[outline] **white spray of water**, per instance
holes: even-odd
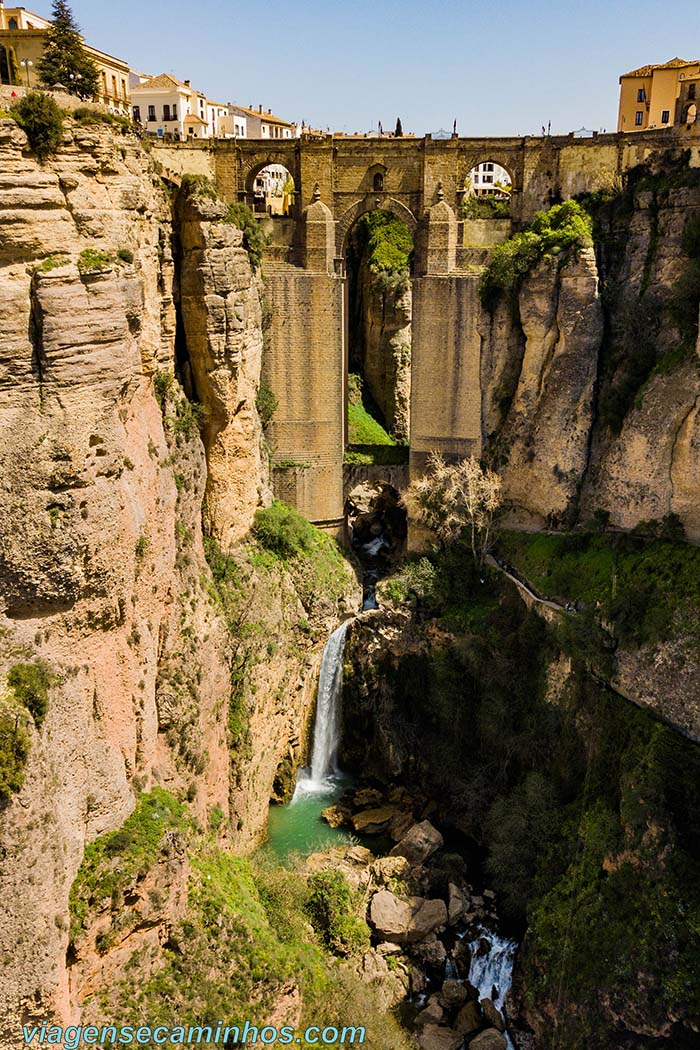
[[[340,704],[342,692],[344,649],[349,622],[346,621],[330,635],[323,652],[319,678],[311,768],[300,772],[295,795],[327,791],[329,787],[328,778],[338,773],[337,760],[340,730]]]
[[[501,937],[493,931],[480,927],[476,937],[469,945],[471,952],[471,962],[468,980],[478,991],[479,999],[490,998],[499,1012],[503,1013],[505,999],[511,987],[514,959],[517,946],[517,942]],[[506,1032],[507,1045],[512,1049],[512,1043]],[[484,951],[482,942],[486,942],[489,947]]]

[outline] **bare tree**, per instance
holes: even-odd
[[[449,465],[439,453],[434,452],[429,456],[429,472],[411,483],[404,500],[410,516],[434,532],[441,543],[445,544],[459,538],[465,530],[469,531],[472,552],[475,559],[481,564],[490,541],[494,517],[501,504],[501,478],[491,470],[483,468],[473,456]]]

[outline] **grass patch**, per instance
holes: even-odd
[[[57,268],[67,265],[71,261],[68,256],[61,254],[53,254],[48,256],[39,264],[35,267],[34,272],[41,274],[48,273]]]
[[[89,912],[103,907],[107,901],[115,912],[129,887],[145,875],[172,843],[184,843],[191,829],[191,824],[184,807],[169,792],[155,787],[150,793],[141,795],[134,811],[121,828],[100,837],[86,847],[81,867],[70,891],[69,900],[71,938],[75,939],[83,929]]]
[[[97,110],[86,107],[77,107],[70,115],[80,126],[85,127],[102,125],[106,125],[119,130],[125,133],[132,129],[132,124],[128,117],[101,110]]]
[[[530,534],[519,532],[502,532],[498,541],[499,552],[541,594],[563,602],[572,601],[599,608],[601,616],[612,623],[619,639],[637,644],[658,642],[671,636],[677,614],[686,612],[689,624],[694,622],[700,602],[700,549],[687,544],[660,540],[648,541],[632,534],[602,534],[586,533],[563,535]]]

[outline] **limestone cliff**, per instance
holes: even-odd
[[[94,940],[68,953],[68,895],[88,842],[121,825],[134,808],[138,794],[159,784],[189,801],[193,813],[205,826],[215,811],[221,836],[243,850],[260,839],[277,767],[299,761],[313,694],[313,671],[328,629],[341,614],[338,597],[345,587],[351,603],[354,582],[349,576],[324,603],[305,591],[282,566],[257,560],[245,547],[236,555],[250,600],[239,623],[226,614],[207,562],[201,521],[226,550],[248,532],[256,505],[269,499],[255,400],[260,368],[260,285],[235,228],[222,224],[220,205],[181,200],[174,221],[172,194],[138,140],[103,126],[85,128],[68,121],[61,149],[45,166],[38,166],[14,121],[0,120],[0,315],[4,337],[0,360],[0,425],[4,498],[0,507],[1,682],[15,665],[42,662],[49,676],[48,709],[42,725],[17,704],[9,684],[0,689],[2,731],[30,739],[23,786],[0,805],[0,948],[11,964],[0,971],[0,1043],[16,1046],[22,1020],[79,1017],[82,994],[103,965],[114,976],[124,955],[98,965]],[[236,747],[230,714],[240,634],[257,635],[251,680],[257,699],[246,713],[251,748]],[[183,887],[181,865],[172,866],[174,902]],[[275,637],[264,635],[274,621]]]
[[[364,340],[362,362],[363,375],[372,397],[381,411],[388,430],[400,441],[408,441],[410,425],[409,414],[412,298],[410,282],[401,276],[390,278],[383,272],[375,273],[365,265],[360,274],[360,293],[363,309]]]
[[[515,303],[500,303],[492,313],[484,310],[479,325],[482,341],[483,427],[487,450],[502,473],[512,522],[530,527],[569,525],[590,520],[596,511],[608,513],[611,525],[631,529],[640,521],[678,514],[690,539],[700,538],[696,493],[700,473],[698,308],[700,297],[697,232],[700,215],[700,192],[696,168],[665,168],[661,157],[653,168],[632,174],[627,189],[610,200],[593,203],[595,246],[562,264],[556,254],[541,263],[522,282]]]

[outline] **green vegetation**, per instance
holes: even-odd
[[[356,902],[343,873],[338,870],[329,870],[312,874],[308,879],[309,893],[306,903],[306,910],[314,927],[325,946],[336,954],[349,955],[360,953],[369,947],[369,932],[367,926],[356,914]]]
[[[173,433],[179,445],[181,437],[188,441],[200,432],[205,420],[206,414],[204,406],[198,402],[189,400],[184,393],[172,374],[162,371],[157,371],[154,376],[154,392],[163,416],[165,429]],[[174,403],[174,414],[168,407]]]
[[[10,668],[7,674],[7,684],[10,688],[17,703],[23,706],[29,711],[38,727],[42,725],[48,706],[48,691],[51,681],[48,669],[42,661],[33,663],[19,663]]]
[[[541,594],[563,601],[574,601],[597,610],[597,616],[611,624],[617,638],[624,643],[636,645],[661,641],[683,627],[692,630],[700,603],[700,549],[664,538],[678,533],[678,524],[671,519],[660,523],[642,523],[641,535],[580,533],[565,535],[502,533],[498,542],[499,551]],[[644,534],[663,538],[647,540]]]
[[[378,419],[379,413],[359,375],[351,373],[348,377],[348,444],[343,461],[349,463],[370,464],[374,463],[397,464],[406,462],[408,457],[408,449],[406,445],[399,444],[386,430]]]
[[[529,928],[520,963],[532,1006],[556,1008],[557,1030],[552,1042],[573,1050],[607,1050],[615,1018],[698,1017],[700,996],[700,748],[645,712],[609,692],[585,674],[585,654],[574,649],[572,671],[553,688],[548,669],[561,653],[558,631],[524,606],[506,580],[472,573],[468,551],[432,558],[420,606],[421,619],[431,616],[454,627],[453,640],[438,634],[429,650],[410,649],[397,661],[396,653],[379,653],[371,671],[356,663],[345,680],[346,748],[367,766],[381,768],[385,756],[381,740],[391,740],[392,760],[414,777],[413,755],[420,754],[429,796],[448,799],[459,815],[460,827],[486,847],[489,876],[511,918]],[[639,584],[651,573],[656,588],[680,591],[697,606],[698,560],[693,549],[684,563],[676,546],[657,541],[635,552],[618,551],[618,579],[633,568],[625,561],[638,556]],[[545,543],[548,573],[565,573],[574,591],[591,599],[605,593],[609,574],[599,560],[609,556],[599,536],[587,538],[576,570],[561,545],[565,537],[524,537],[529,556]],[[382,681],[382,704],[374,702],[377,680]]]
[[[87,274],[106,269],[112,266],[114,261],[112,255],[107,252],[93,248],[86,248],[81,251],[78,260],[78,269],[83,274]]]
[[[244,203],[232,203],[228,208],[225,221],[239,228],[243,233],[243,245],[248,253],[251,263],[254,268],[260,267],[268,240],[261,224],[250,207]]]
[[[496,198],[492,196],[483,197],[469,196],[464,199],[462,207],[462,214],[464,219],[481,219],[510,218],[510,201]]]
[[[26,133],[30,147],[41,164],[60,147],[63,135],[63,114],[54,99],[49,95],[39,91],[32,91],[12,104],[10,112],[14,120]]]
[[[132,126],[129,118],[100,109],[93,109],[86,107],[79,107],[71,113],[72,118],[81,126],[85,127],[101,125],[107,125],[115,129],[119,129],[123,132],[130,131]]]
[[[216,189],[213,183],[207,175],[187,173],[182,176],[181,183],[181,191],[187,196],[216,200],[217,196]]]
[[[309,608],[320,595],[335,601],[344,594],[347,586],[347,567],[342,552],[333,538],[319,530],[293,508],[275,500],[270,507],[256,511],[252,534],[260,546],[274,558],[282,562],[291,573],[302,601]]]
[[[57,268],[67,265],[71,261],[68,256],[59,253],[47,256],[41,263],[36,266],[34,272],[43,274],[48,273]]]
[[[561,256],[564,261],[570,253],[592,244],[592,223],[589,213],[576,201],[567,201],[546,211],[538,212],[527,230],[518,233],[495,248],[490,264],[483,274],[480,285],[480,294],[483,307],[492,312],[503,297],[514,300],[524,279],[541,260]]]
[[[279,405],[278,399],[268,384],[263,379],[260,383],[256,397],[256,409],[260,418],[263,429],[267,427],[271,421]]]
[[[352,232],[353,249],[373,274],[385,277],[396,276],[408,276],[410,269],[410,264],[413,248],[413,241],[408,227],[390,212],[380,209],[376,209],[365,214],[358,220]]]
[[[426,557],[421,557],[416,559],[407,561],[398,572],[391,576],[382,586],[383,591],[390,600],[398,604],[410,601],[414,601],[420,604],[432,601],[435,597],[435,591],[437,572],[434,561]]]
[[[30,740],[21,713],[13,707],[8,706],[0,700],[0,806],[6,803],[13,794],[20,790],[24,782],[24,772],[30,749]]]
[[[270,507],[258,510],[255,515],[253,531],[260,544],[284,560],[299,555],[309,554],[317,545],[319,536],[318,531],[311,523],[293,508],[279,501],[274,501]]]
[[[120,248],[117,252],[117,258],[121,261],[130,264],[134,262],[134,256],[132,251],[124,248]]]
[[[45,34],[43,54],[37,66],[37,72],[40,83],[51,90],[58,83],[69,93],[84,99],[92,99],[97,95],[99,84],[99,72],[96,64],[83,46],[79,30],[67,0],[53,0],[51,23]]]
[[[122,911],[124,895],[136,881],[143,878],[162,856],[185,844],[192,829],[192,822],[187,816],[184,806],[165,790],[155,787],[150,793],[141,795],[133,812],[119,829],[98,838],[86,847],[80,869],[70,891],[69,902],[71,921],[71,939],[75,939],[83,930],[88,913],[110,901],[113,912],[119,911],[122,922],[138,922],[138,916],[127,908]]]

